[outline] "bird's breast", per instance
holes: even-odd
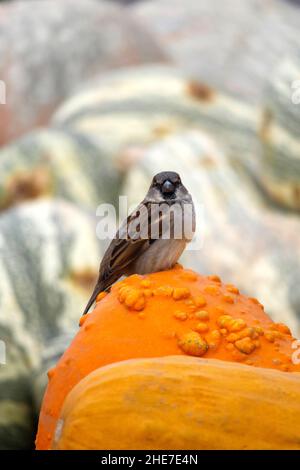
[[[186,240],[166,239],[158,239],[153,242],[145,252],[141,254],[132,267],[131,273],[143,274],[165,270],[172,268],[176,263],[184,250],[186,245]]]

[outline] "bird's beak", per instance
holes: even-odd
[[[175,191],[175,187],[173,183],[171,181],[167,180],[163,183],[162,188],[162,193],[165,194],[173,193]]]

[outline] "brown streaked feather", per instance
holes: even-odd
[[[100,264],[99,275],[97,283],[90,299],[84,311],[83,315],[86,314],[96,299],[97,295],[102,291],[107,289],[124,274],[125,274],[129,266],[133,263],[143,250],[147,249],[150,243],[149,233],[147,238],[130,239],[128,235],[128,226],[139,214],[139,208],[143,205],[147,205],[147,203],[142,202],[133,213],[125,220],[116,234],[116,237],[111,242]],[[150,211],[147,209],[147,222],[150,230]],[[124,233],[127,234],[127,238],[120,238]]]
[[[149,246],[150,240],[150,234],[148,230],[147,238],[139,238],[133,239],[128,236],[128,228],[135,219],[140,216],[140,207],[144,204],[142,203],[137,208],[123,223],[117,233],[115,239],[113,239],[106,252],[101,263],[99,273],[99,278],[109,283],[109,279],[113,279],[109,286],[123,274],[125,274],[128,267],[141,253],[144,250]],[[141,223],[147,223],[150,230],[150,215],[147,209],[147,220],[141,220]]]

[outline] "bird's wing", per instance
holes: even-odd
[[[102,260],[100,267],[99,278],[105,289],[111,286],[121,275],[125,274],[127,269],[140,255],[143,251],[147,249],[152,242],[151,238],[151,212],[147,203],[141,203],[137,208],[122,224],[115,237],[110,244]],[[143,234],[134,230],[139,226],[144,228]]]
[[[123,275],[127,273],[127,268],[153,243],[162,236],[163,220],[170,215],[159,210],[151,210],[152,203],[144,200],[137,208],[122,224],[115,237],[111,242],[104,256],[100,265],[98,280],[92,295],[85,309],[84,314],[88,311],[91,306],[100,292],[107,289]],[[134,229],[139,227],[137,231]]]
[[[131,238],[128,234],[128,226],[138,218],[139,214],[139,208],[144,204],[142,203],[138,207],[122,224],[115,237],[111,242],[105,253],[100,265],[98,281],[97,282],[93,292],[85,309],[83,315],[86,314],[96,299],[98,294],[102,291],[107,289],[124,274],[125,274],[129,265],[150,245],[151,241],[148,236],[144,238],[139,237]],[[149,216],[147,209],[141,217],[141,225],[149,224]]]

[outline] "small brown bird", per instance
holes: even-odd
[[[166,171],[155,175],[145,198],[132,214],[122,223],[115,237],[111,242],[104,256],[100,265],[98,281],[84,312],[86,314],[96,299],[97,295],[102,291],[106,290],[123,275],[142,274],[170,269],[174,266],[185,248],[186,244],[191,240],[195,231],[195,212],[191,196],[182,183],[179,175],[174,172]]]

